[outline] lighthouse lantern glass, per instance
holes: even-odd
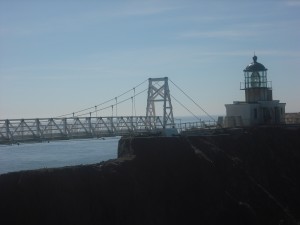
[[[255,71],[253,73],[252,71],[251,80],[251,87],[260,87],[260,76],[259,72]]]

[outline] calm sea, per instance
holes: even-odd
[[[44,168],[52,168],[65,166],[96,163],[110,159],[117,158],[117,152],[119,137],[111,137],[113,138],[97,139],[71,140],[61,141],[54,141],[49,143],[45,142],[41,143],[34,143],[30,144],[26,143],[21,143],[18,145],[5,146],[7,145],[0,145],[0,174],[16,171]],[[177,118],[175,122],[196,122],[195,118],[191,117],[184,117],[180,118]],[[206,121],[210,119],[210,118],[203,116],[200,118]],[[214,116],[215,120],[218,116]]]
[[[18,145],[9,145],[11,146],[0,145],[0,174],[16,171],[44,168],[52,168],[65,166],[96,163],[110,159],[117,158],[117,152],[119,137],[112,137],[114,138],[96,139],[74,140],[48,142],[27,144],[21,143]]]

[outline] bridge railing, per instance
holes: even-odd
[[[81,117],[59,118],[24,119],[20,119],[0,120],[0,144],[29,141],[41,141],[55,139],[92,138],[114,136],[121,136],[157,133],[159,130],[163,129],[163,122],[162,117],[144,117],[138,116],[134,117],[130,116],[131,117]],[[197,132],[203,130],[212,129],[216,127],[216,121],[199,121],[195,122],[175,123],[175,127],[179,132]],[[174,124],[169,126],[173,127]]]
[[[0,143],[9,143],[21,141],[39,141],[51,139],[60,139],[85,138],[111,136],[136,135],[136,134],[156,132],[154,130],[163,128],[162,117],[143,117],[139,116],[135,117],[131,116],[132,117],[82,117],[60,118],[24,119],[20,119],[0,120]]]
[[[178,123],[177,122],[176,127],[179,132],[194,131],[200,130],[215,129],[218,125],[216,121],[212,121],[212,120],[210,121],[200,121],[192,122]]]

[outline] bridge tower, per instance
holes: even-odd
[[[164,129],[168,128],[172,128],[175,126],[171,101],[170,92],[168,84],[168,77],[163,77],[165,78],[149,78],[149,82],[148,93],[147,101],[146,116],[147,118],[152,117],[156,117],[156,113],[155,104],[157,102],[163,102],[163,127]]]

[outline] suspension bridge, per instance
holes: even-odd
[[[177,85],[166,77],[161,78],[150,78],[131,89],[118,96],[101,103],[97,105],[66,114],[50,118],[20,119],[12,119],[0,120],[0,144],[8,144],[22,142],[34,142],[54,140],[60,140],[80,138],[96,138],[116,136],[159,135],[169,136],[193,130],[204,130],[216,128],[217,124],[215,120]],[[201,110],[209,116],[212,120],[208,122],[202,121],[182,103],[170,94],[169,81]],[[172,99],[178,103],[197,119],[197,122],[179,123],[175,123],[172,104]],[[137,116],[135,102],[136,97],[147,91],[147,101],[146,114],[142,116]],[[118,106],[123,103],[131,101],[131,116],[122,116],[118,115]],[[112,110],[112,116],[98,116],[102,111],[108,109]],[[137,92],[138,88],[147,82],[148,80],[148,88],[142,90]],[[127,98],[122,99],[122,97],[131,92],[134,93]],[[162,107],[158,109],[157,104],[162,104]],[[162,113],[157,111],[162,109]]]

